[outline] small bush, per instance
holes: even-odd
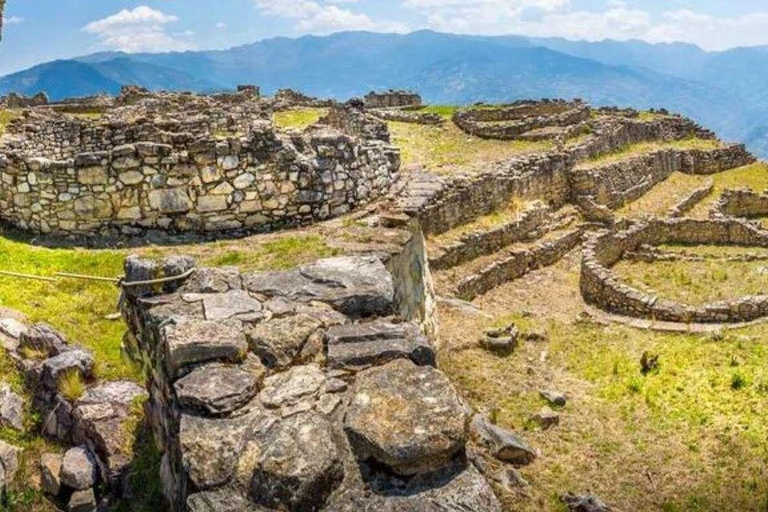
[[[731,390],[739,390],[745,387],[747,384],[746,378],[739,372],[733,372],[731,379]]]

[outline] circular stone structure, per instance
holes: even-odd
[[[624,283],[611,269],[617,263],[628,253],[637,251],[644,246],[657,246],[669,243],[689,245],[713,245],[768,248],[768,231],[764,231],[740,219],[720,219],[702,220],[686,219],[653,219],[620,232],[606,231],[594,234],[585,242],[583,250],[580,286],[585,301],[598,307],[606,312],[630,317],[688,324],[727,324],[751,322],[768,316],[768,295],[748,296],[696,306],[664,299],[638,290]]]
[[[578,134],[582,124],[591,117],[591,108],[579,100],[570,101],[560,100],[543,100],[539,101],[522,101],[498,108],[471,108],[454,113],[453,121],[461,129],[469,134],[484,138],[504,140],[518,139],[532,141],[553,139],[557,137],[568,138]]]

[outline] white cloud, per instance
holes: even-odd
[[[23,23],[25,20],[24,18],[15,16],[10,16],[6,18],[5,17],[4,22],[5,24],[10,25]]]
[[[224,22],[219,22],[215,24],[215,28],[221,30],[226,30],[227,28],[227,24]]]
[[[352,30],[364,30],[386,32],[403,32],[407,30],[406,26],[399,23],[381,22],[372,20],[368,15],[340,7],[336,4],[344,4],[355,3],[355,0],[253,0],[256,6],[263,15],[295,20],[294,31],[301,33],[325,34],[339,31]]]
[[[190,43],[166,32],[166,26],[178,21],[177,17],[146,6],[139,6],[132,10],[126,9],[105,18],[92,22],[85,26],[83,30],[99,37],[103,46],[113,49],[129,52],[186,50],[192,47]],[[188,31],[178,35],[185,38],[190,35]]]

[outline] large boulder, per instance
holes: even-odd
[[[351,444],[360,460],[373,459],[390,467],[393,471],[405,475],[412,475],[437,470],[446,465],[459,452],[463,449],[468,437],[468,418],[467,408],[445,375],[431,367],[414,365],[410,360],[400,359],[381,367],[373,368],[359,373],[354,386],[344,425]]]
[[[349,368],[358,369],[376,365],[381,365],[398,358],[407,358],[419,365],[435,365],[435,352],[430,343],[417,324],[411,322],[396,324],[383,320],[378,320],[370,323],[342,325],[333,327],[326,332],[327,348],[327,360],[330,367],[337,368]]]
[[[189,364],[213,361],[240,362],[245,358],[248,349],[245,337],[238,325],[234,324],[185,318],[179,318],[164,325],[161,330],[161,336],[163,340],[166,357],[166,367],[171,375],[176,375],[180,369]]]
[[[257,376],[240,368],[220,365],[205,366],[195,370],[176,382],[174,386],[179,403],[186,408],[203,412],[209,415],[225,415],[233,412],[245,405],[255,396],[258,390]]]
[[[263,451],[254,470],[250,490],[252,499],[262,505],[280,510],[299,511],[313,511],[319,509],[343,478],[343,469],[339,452],[333,439],[331,425],[323,416],[311,413],[302,413],[290,417],[276,423],[266,434]]]
[[[293,301],[304,302],[317,301],[329,304],[339,311],[352,317],[385,316],[393,312],[394,286],[392,277],[378,258],[371,256],[355,256],[320,260],[292,271],[255,273],[244,276],[244,284],[249,291],[269,297],[283,297]]]

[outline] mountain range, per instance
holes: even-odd
[[[13,91],[30,95],[44,90],[54,100],[103,92],[115,94],[123,84],[135,84],[155,89],[207,92],[234,88],[237,84],[252,83],[260,86],[267,95],[287,86],[315,96],[343,99],[386,88],[411,89],[420,92],[427,102],[435,104],[468,104],[476,102],[505,102],[523,98],[580,97],[596,105],[616,105],[640,108],[666,108],[693,118],[718,132],[723,138],[747,143],[754,152],[768,158],[768,47],[738,48],[723,52],[707,52],[691,44],[650,44],[638,41],[579,42],[556,38],[533,38],[518,36],[484,37],[421,31],[403,35],[362,32],[345,32],[322,37],[274,38],[226,50],[145,54],[105,52],[67,60],[49,62],[0,78],[0,95]]]

